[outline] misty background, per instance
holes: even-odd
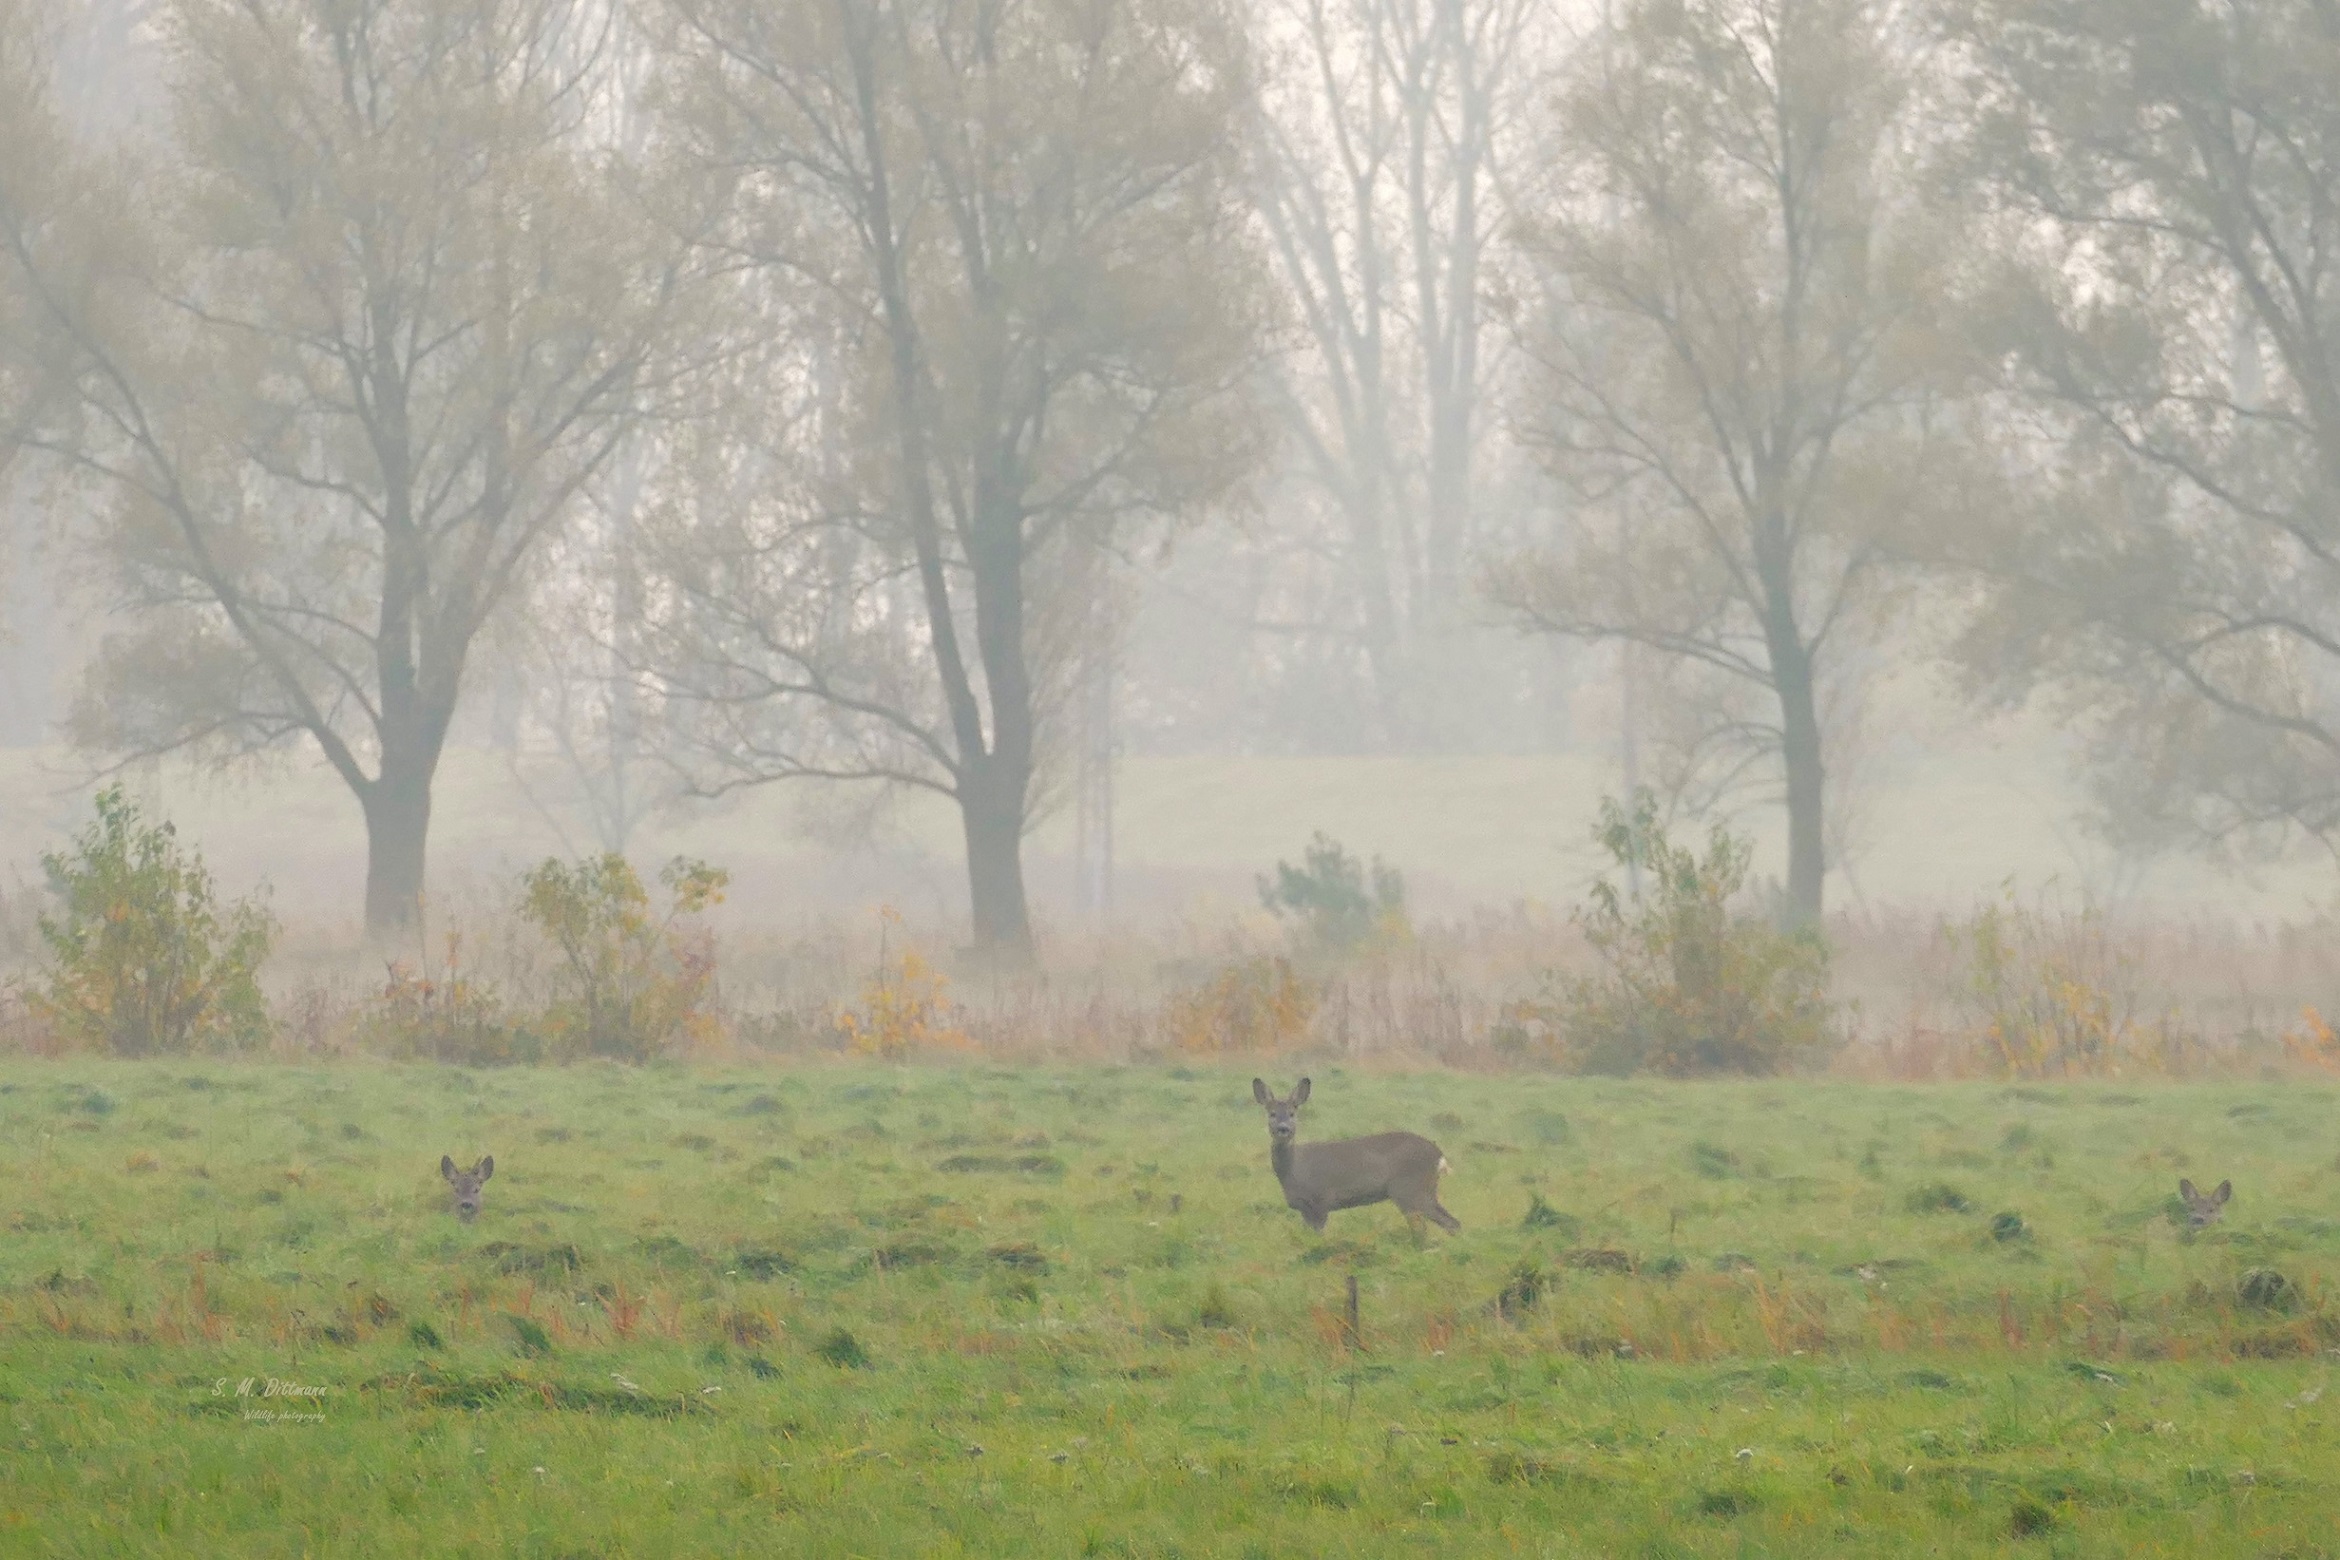
[[[696,853],[732,870],[731,923],[813,923],[891,903],[949,943],[1015,950],[1120,926],[1258,916],[1255,877],[1320,831],[1404,871],[1417,917],[1573,904],[1603,862],[1590,836],[1599,798],[1647,785],[1682,827],[1733,820],[1782,919],[1927,917],[2050,886],[2140,922],[2322,923],[2339,782],[2340,33],[2317,6],[1642,0],[1558,9],[1512,0],[841,0],[0,0],[1,854],[20,904],[108,771],[318,943],[392,940],[546,855]]]

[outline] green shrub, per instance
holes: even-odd
[[[1643,899],[1630,902],[1606,876],[1596,881],[1576,919],[1603,967],[1591,976],[1558,978],[1545,998],[1511,1008],[1495,1038],[1500,1049],[1540,1057],[1574,1071],[1620,1075],[1644,1071],[1680,1076],[1722,1073],[1769,1074],[1822,1054],[1836,1042],[1824,944],[1814,932],[1783,932],[1763,918],[1734,913],[1729,904],[1744,886],[1752,847],[1720,825],[1713,827],[1704,856],[1672,843],[1658,820],[1654,799],[1644,790],[1629,813],[1613,799],[1604,799],[1595,837],[1620,868],[1639,866],[1646,887]]]
[[[1314,835],[1299,867],[1279,860],[1273,879],[1259,877],[1258,888],[1263,906],[1278,917],[1297,921],[1310,941],[1329,952],[1353,951],[1378,935],[1402,935],[1408,925],[1402,875],[1376,857],[1369,867],[1321,831]]]
[[[245,1048],[265,1043],[272,1029],[256,973],[270,950],[275,928],[271,916],[253,899],[220,906],[200,854],[182,848],[171,823],[149,824],[118,784],[98,793],[96,821],[76,838],[70,850],[45,854],[41,862],[60,911],[39,917],[38,928],[50,960],[45,984],[33,1000],[44,1017],[68,1040],[129,1056]]]
[[[653,915],[647,890],[625,857],[612,853],[567,864],[549,858],[523,880],[522,915],[552,941],[561,955],[557,998],[544,1017],[544,1028],[561,1052],[642,1061],[712,1033],[716,1022],[711,1006],[716,971],[710,936],[686,920],[721,902],[729,875],[704,863],[677,856],[660,875],[670,899],[664,916]]]

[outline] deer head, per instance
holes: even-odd
[[[2205,1195],[2198,1191],[2190,1179],[2180,1179],[2179,1195],[2185,1206],[2189,1231],[2199,1231],[2217,1220],[2232,1194],[2231,1181],[2222,1180],[2212,1193]]]
[[[493,1175],[494,1163],[492,1156],[483,1157],[469,1171],[458,1171],[451,1156],[442,1156],[441,1173],[452,1189],[454,1210],[460,1219],[468,1223],[476,1217],[480,1209],[482,1185]]]
[[[1302,1077],[1289,1098],[1279,1099],[1269,1091],[1263,1080],[1257,1078],[1253,1080],[1254,1099],[1268,1112],[1269,1126],[1272,1141],[1278,1144],[1290,1144],[1296,1139],[1298,1110],[1308,1099],[1311,1087],[1310,1079]]]

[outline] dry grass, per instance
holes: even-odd
[[[706,1059],[850,1054],[859,1024],[863,1052],[898,1056],[966,1048],[1007,1060],[1120,1062],[1173,1055],[1279,1053],[1398,1065],[1492,1070],[1518,1065],[1495,1042],[1506,1008],[1589,966],[1590,953],[1566,912],[1525,901],[1431,921],[1344,959],[1298,944],[1264,912],[1200,911],[1092,932],[1043,931],[1038,961],[1028,970],[989,965],[957,946],[946,922],[886,912],[789,920],[728,914],[718,921],[720,1006],[729,1022],[693,1051]],[[2320,1044],[2322,1014],[2340,1013],[2340,927],[2327,917],[2282,923],[2102,917],[2051,899],[1999,905],[2037,957],[2019,976],[2080,987],[2035,995],[2039,1003],[2104,1012],[2123,1038],[2103,1065],[2070,1070],[2083,1075],[2245,1076],[2340,1067],[2340,1044]],[[293,918],[265,975],[278,1028],[271,1050],[282,1059],[357,1054],[393,980],[470,981],[516,1010],[544,1004],[553,985],[552,950],[516,915],[511,888],[477,884],[431,902],[413,947],[391,957],[362,951],[348,928]],[[1825,1069],[1847,1079],[1912,1080],[2000,1075],[2009,1071],[1987,1005],[1975,999],[1971,919],[1888,909],[1835,915],[1829,926],[1832,977],[1846,1041]],[[60,1047],[21,1000],[37,969],[30,930],[37,897],[22,884],[0,907],[0,1050],[51,1056]],[[886,1010],[933,1039],[884,1034]]]

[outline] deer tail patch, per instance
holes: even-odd
[[[1437,1165],[1437,1175],[1442,1177],[1450,1173],[1451,1166],[1442,1154]]]

